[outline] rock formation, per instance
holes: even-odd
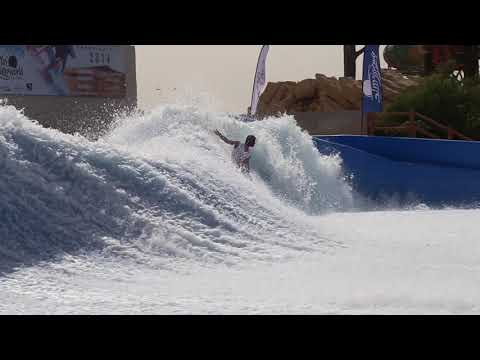
[[[362,92],[361,81],[348,78],[340,78],[330,77],[320,74],[316,74],[315,79],[308,79],[297,82],[286,81],[286,82],[269,83],[260,98],[257,110],[257,115],[262,116],[276,115],[285,113],[290,114],[298,112],[331,112],[347,110],[360,110],[361,106]],[[414,76],[406,77],[396,70],[382,69],[383,89],[384,102],[386,106],[393,101],[396,97],[406,89],[419,83],[420,77]]]

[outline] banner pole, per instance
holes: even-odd
[[[250,116],[252,115],[251,112],[253,104],[255,92],[255,86],[257,78],[258,70],[263,49],[264,49],[265,45],[263,45],[260,51],[258,58],[255,72],[254,79],[252,87],[252,91],[251,102],[250,106],[248,109],[248,115]]]
[[[363,136],[366,132],[368,135],[368,114],[372,112],[382,112],[383,108],[383,92],[381,68],[379,56],[379,45],[365,45],[363,53],[362,87],[361,119],[361,132]],[[364,131],[365,125],[367,126],[367,132]]]
[[[361,103],[361,126],[360,131],[361,135],[364,135],[363,131],[364,113],[364,74],[364,69],[362,64],[362,85],[361,90],[362,94]],[[363,56],[365,57],[365,55]],[[365,58],[364,59],[365,62]]]
[[[250,116],[255,116],[257,109],[259,99],[262,92],[265,88],[264,87],[266,83],[266,61],[269,50],[269,45],[263,45],[261,49],[257,63],[254,80],[252,92],[251,104],[249,112]]]

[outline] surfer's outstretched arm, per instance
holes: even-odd
[[[230,145],[238,146],[241,143],[238,141],[232,141],[227,138],[221,134],[218,130],[215,130],[214,133],[218,136],[219,136],[221,140]]]

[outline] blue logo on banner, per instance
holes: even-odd
[[[363,102],[362,107],[364,113],[371,112],[383,112],[382,83],[380,67],[379,52],[379,45],[366,45],[364,53],[363,70],[363,79],[362,83],[363,93]]]
[[[0,51],[3,53],[10,53],[8,54],[14,55],[20,58],[22,58],[25,56],[25,52],[23,46],[11,45],[0,45]]]

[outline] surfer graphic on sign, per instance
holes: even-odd
[[[75,59],[76,55],[74,49],[72,45],[55,45],[51,47],[54,49],[54,56],[50,58],[50,63],[44,71],[46,80],[56,89],[59,94],[64,95],[68,93],[66,85],[63,79],[63,75],[69,56]]]
[[[76,54],[73,45],[46,45],[42,46],[26,46],[30,56],[35,62],[37,64],[37,68],[46,86],[51,88],[56,95],[65,95],[68,93],[66,84],[63,79],[63,74],[69,57],[75,58]]]

